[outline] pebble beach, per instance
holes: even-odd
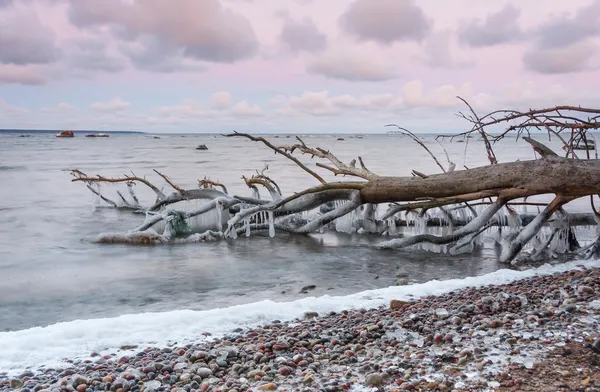
[[[386,306],[375,309],[359,309],[328,314],[306,313],[303,318],[287,322],[273,321],[257,328],[240,330],[223,338],[205,340],[201,343],[167,347],[122,347],[122,353],[106,355],[91,353],[89,360],[66,360],[62,369],[34,369],[9,378],[0,368],[0,391],[43,392],[141,391],[204,392],[285,391],[600,391],[600,268],[583,268],[566,272],[529,278],[506,284],[463,289],[438,296],[422,297],[415,301],[393,300]]]

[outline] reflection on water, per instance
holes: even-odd
[[[493,249],[485,249],[472,255],[456,257],[419,252],[378,251],[357,245],[376,241],[377,237],[338,235],[255,237],[215,243],[150,247],[112,246],[92,244],[89,239],[102,232],[124,231],[138,225],[142,216],[103,208],[93,208],[93,196],[81,183],[72,183],[66,169],[77,168],[91,175],[118,176],[130,171],[153,178],[152,169],[159,168],[181,187],[194,187],[197,179],[206,176],[225,183],[232,194],[251,194],[240,178],[242,174],[249,175],[271,161],[269,172],[286,194],[315,185],[314,179],[290,162],[255,143],[244,140],[209,136],[163,137],[154,139],[141,135],[113,135],[109,138],[56,139],[53,135],[37,135],[27,138],[0,134],[0,298],[0,330],[14,330],[69,320],[113,316],[122,314],[179,309],[205,309],[255,301],[267,298],[284,301],[301,297],[300,288],[311,283],[318,287],[308,295],[339,295],[392,285],[398,272],[406,273],[410,281],[424,281],[482,274],[498,269]],[[336,136],[307,136],[306,143],[330,149],[346,162],[360,154],[372,171],[384,175],[409,175],[412,169],[433,173],[440,171],[430,157],[406,137],[380,135],[359,139],[345,136],[345,141],[338,141]],[[450,157],[460,167],[466,163],[470,167],[486,164],[485,150],[479,142],[470,140],[466,156],[464,143],[445,143]],[[533,159],[533,153],[527,144],[507,140],[497,144],[496,151],[500,160]],[[155,196],[138,184],[135,190],[148,205]],[[435,152],[444,154],[432,137],[425,137]],[[207,144],[208,151],[195,151],[197,144]],[[326,179],[339,180],[325,174]]]

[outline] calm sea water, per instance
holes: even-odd
[[[142,216],[106,208],[95,208],[93,195],[80,183],[72,183],[67,169],[77,168],[91,175],[118,176],[131,171],[163,184],[151,170],[156,169],[166,174],[181,187],[195,187],[197,179],[206,177],[226,183],[231,193],[250,195],[241,178],[268,164],[270,173],[286,195],[316,184],[312,178],[292,163],[262,146],[245,139],[206,135],[160,135],[160,140],[143,134],[112,135],[108,138],[86,138],[60,139],[51,134],[33,134],[29,137],[0,133],[0,331],[15,330],[73,320],[115,316],[123,314],[180,309],[200,310],[256,301],[268,298],[279,301],[291,300],[307,295],[299,293],[301,287],[314,283],[317,287],[310,295],[340,295],[392,285],[398,270],[408,274],[409,280],[417,282],[483,274],[499,268],[493,252],[485,250],[477,254],[457,257],[419,252],[389,252],[344,245],[379,240],[368,236],[325,235],[242,238],[235,241],[171,246],[143,247],[92,244],[89,239],[102,232],[127,231],[141,222]],[[370,170],[383,175],[409,175],[412,169],[434,174],[440,170],[423,149],[407,138],[395,135],[348,136],[308,135],[304,138],[308,144],[330,149],[346,162],[361,154]],[[482,142],[470,138],[469,143],[442,142],[458,168],[486,165],[486,156]],[[506,139],[495,147],[501,161],[534,158],[533,152],[526,143]],[[432,135],[423,138],[445,165],[444,154]],[[276,144],[293,143],[293,138],[266,136]],[[138,186],[141,198],[150,204],[153,196]],[[208,151],[195,150],[198,144],[207,144]],[[559,142],[546,143],[559,151]]]

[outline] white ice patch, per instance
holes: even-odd
[[[352,295],[335,297],[329,296],[303,298],[292,302],[276,302],[267,300],[254,303],[204,311],[178,310],[167,312],[124,315],[113,318],[82,320],[59,323],[45,327],[37,327],[24,330],[0,333],[0,372],[5,371],[14,376],[27,369],[36,369],[41,366],[60,368],[68,366],[62,359],[88,358],[91,353],[114,353],[122,345],[163,346],[171,342],[182,344],[202,340],[202,332],[210,332],[217,338],[240,327],[254,327],[278,319],[284,321],[302,317],[305,312],[314,311],[324,314],[333,311],[361,308],[372,308],[388,304],[391,299],[410,300],[423,296],[440,295],[463,288],[507,283],[534,276],[552,274],[582,267],[600,267],[600,259],[554,265],[545,265],[538,268],[521,271],[502,269],[486,275],[441,281],[433,280],[425,283],[406,286],[394,286],[382,289],[366,291]]]

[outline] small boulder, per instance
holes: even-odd
[[[390,303],[390,309],[395,310],[403,309],[404,308],[409,306],[411,304],[407,301],[399,300],[391,300]]]
[[[277,385],[273,383],[266,383],[268,384],[264,384],[258,387],[259,390],[264,391],[273,391],[278,389]]]
[[[70,138],[74,137],[74,135],[73,131],[69,130],[65,130],[67,131],[63,131],[56,135],[56,137],[66,138]]]
[[[303,287],[302,288],[299,293],[301,294],[305,294],[310,290],[314,290],[316,287],[316,285],[307,285]]]
[[[374,386],[376,387],[382,384],[383,378],[381,374],[377,373],[370,373],[372,374],[368,374],[365,378],[365,384],[368,386]]]
[[[203,379],[212,376],[213,373],[211,369],[204,367],[200,368],[195,372]]]

